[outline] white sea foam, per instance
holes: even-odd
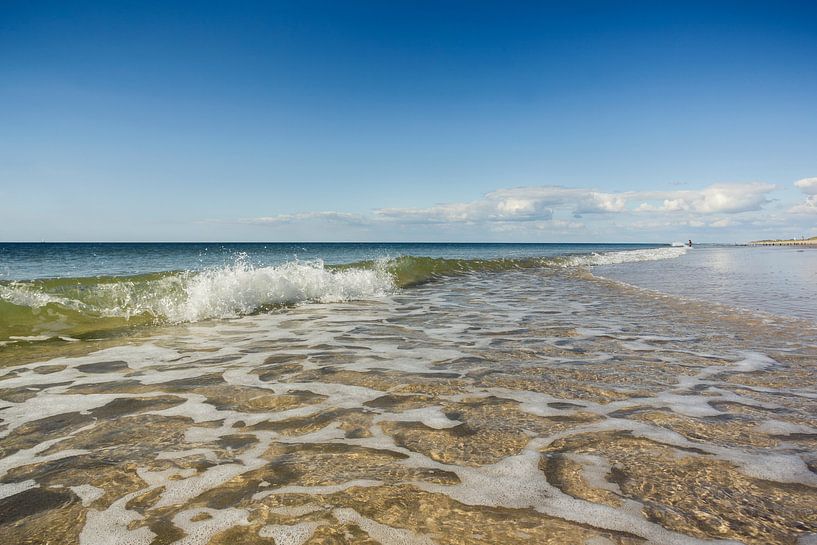
[[[114,282],[101,282],[80,291],[57,295],[49,292],[48,288],[17,283],[0,286],[0,300],[33,309],[55,304],[67,309],[97,316],[128,319],[140,315],[154,316],[157,320],[174,323],[192,322],[215,318],[230,318],[250,314],[266,307],[293,304],[309,301],[320,302],[338,302],[382,296],[394,289],[394,278],[381,266],[369,268],[327,269],[321,260],[307,262],[295,261],[276,266],[256,267],[239,258],[230,266],[201,271],[170,274],[154,279],[120,279]]]
[[[292,525],[268,525],[262,528],[259,532],[259,536],[272,538],[276,545],[301,545],[309,540],[321,523],[315,522],[303,522]]]
[[[430,428],[435,429],[446,429],[455,427],[463,422],[451,419],[446,416],[440,407],[434,406],[406,410],[399,413],[390,413],[380,416],[376,421],[411,422],[421,422]]]
[[[5,484],[0,484],[0,499],[2,499],[13,496],[17,494],[36,487],[38,486],[37,482],[32,479],[29,479],[24,481]]]
[[[417,534],[408,530],[388,526],[362,516],[354,510],[350,508],[338,508],[333,511],[333,515],[341,524],[348,523],[353,523],[365,531],[368,535],[384,545],[434,545],[434,543],[429,537]]]
[[[440,466],[457,473],[461,483],[454,485],[443,485],[422,482],[414,483],[417,487],[431,492],[442,493],[466,505],[481,505],[517,508],[532,508],[546,515],[614,531],[632,533],[658,545],[690,545],[723,544],[738,545],[733,541],[701,540],[671,531],[645,519],[639,510],[633,509],[634,501],[623,510],[571,497],[547,482],[538,466],[541,454],[537,451],[545,442],[539,439],[531,442],[519,455],[507,457],[494,464],[480,467]]]
[[[290,262],[279,266],[255,268],[241,261],[230,267],[202,272],[190,277],[184,287],[186,297],[180,305],[173,304],[162,313],[173,321],[194,321],[215,317],[229,317],[250,313],[264,306],[296,303],[304,301],[335,302],[381,296],[393,288],[393,278],[384,270],[364,269],[327,270],[321,261],[305,263],[301,262]]]
[[[38,309],[51,303],[57,303],[68,306],[70,301],[60,297],[53,296],[43,292],[31,288],[23,284],[17,283],[6,285],[0,285],[0,300],[4,300],[15,305],[29,307],[34,309]]]
[[[776,420],[767,420],[756,425],[756,430],[761,433],[772,435],[782,435],[782,436],[801,433],[810,434],[817,434],[817,429],[811,426]]]
[[[80,545],[108,545],[114,543],[124,545],[149,545],[156,536],[148,527],[129,528],[131,524],[142,519],[141,515],[134,511],[129,510],[125,507],[128,501],[141,492],[137,491],[124,496],[116,501],[103,511],[88,509],[86,516],[86,522],[79,536]]]
[[[108,288],[111,292],[108,299],[117,303],[102,310],[105,315],[126,317],[146,313],[175,323],[192,322],[214,318],[230,318],[252,313],[265,307],[310,301],[321,302],[337,302],[381,296],[393,289],[393,278],[383,269],[354,269],[334,270],[326,269],[322,261],[302,262],[289,262],[278,266],[256,267],[239,258],[232,266],[167,277],[157,280],[143,293],[127,282],[112,284]]]
[[[185,537],[175,542],[178,545],[204,545],[210,542],[211,538],[217,533],[238,525],[245,525],[249,524],[247,519],[248,513],[245,509],[228,508],[222,509],[198,508],[180,512],[173,517],[173,524],[184,531]],[[197,516],[209,515],[208,519],[194,520]]]
[[[608,265],[623,263],[660,260],[678,258],[687,253],[688,248],[672,246],[646,249],[630,250],[595,253],[587,255],[573,256],[567,259],[566,264],[570,266],[585,266]]]
[[[734,369],[739,372],[748,373],[762,370],[779,364],[776,361],[763,354],[755,352],[750,352],[746,351],[744,354],[745,358],[733,365]]]
[[[68,487],[81,499],[82,505],[86,507],[104,495],[105,491],[103,489],[87,484],[80,485],[72,486]]]
[[[351,488],[360,487],[376,487],[385,484],[381,481],[368,479],[356,479],[339,484],[331,485],[299,486],[300,485],[292,485],[280,487],[273,490],[268,490],[259,492],[253,495],[252,499],[256,501],[272,495],[299,494],[324,495],[335,494]]]

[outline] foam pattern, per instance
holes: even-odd
[[[242,294],[222,308],[235,310],[261,293],[298,293],[324,302],[226,320],[175,326],[84,353],[64,354],[0,370],[0,507],[19,506],[14,524],[0,522],[0,534],[44,544],[50,536],[42,528],[60,528],[66,543],[148,545],[155,542],[201,545],[259,541],[287,545],[345,539],[407,545],[457,542],[630,544],[644,542],[666,545],[812,543],[817,530],[813,507],[817,501],[813,365],[817,335],[802,322],[770,319],[658,296],[557,267],[474,274],[402,291],[382,292],[376,276],[312,269],[301,284],[280,281],[282,272],[237,270],[230,279],[202,278],[201,293]],[[356,293],[379,294],[365,303],[348,299]]]

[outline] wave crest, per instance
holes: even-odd
[[[193,322],[209,319],[231,318],[304,302],[340,302],[384,296],[395,289],[419,285],[442,278],[477,272],[498,272],[517,269],[590,266],[674,258],[685,254],[688,248],[662,247],[655,248],[544,258],[506,259],[446,259],[410,256],[340,265],[326,266],[319,260],[309,262],[295,261],[276,266],[255,267],[247,262],[246,256],[240,256],[231,266],[201,271],[158,273],[127,277],[64,278],[0,283],[0,341],[17,337],[93,336],[142,325]]]
[[[384,295],[395,287],[392,278],[384,268],[329,270],[320,261],[311,263],[293,262],[274,267],[255,268],[240,262],[231,267],[193,274],[185,283],[185,298],[181,305],[175,304],[162,311],[171,321],[196,321],[207,318],[228,317],[251,313],[263,308],[309,301],[322,302],[338,302]]]
[[[677,258],[683,255],[687,252],[688,248],[671,246],[673,247],[666,247],[598,253],[580,256],[575,256],[568,258],[566,264],[572,266],[592,266],[616,264],[633,262],[652,261]]]
[[[394,289],[393,277],[383,266],[330,270],[321,262],[290,262],[279,266],[255,267],[240,258],[232,266],[198,272],[165,273],[136,276],[41,280],[0,284],[0,339],[46,335],[52,337],[63,335],[80,336],[109,332],[140,325],[194,322],[209,319],[237,317],[277,307],[305,302],[337,302],[381,296]]]

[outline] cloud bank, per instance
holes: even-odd
[[[364,225],[369,223],[366,217],[362,215],[350,213],[329,211],[318,211],[314,212],[305,212],[290,214],[283,214],[271,216],[266,216],[254,218],[247,218],[237,221],[244,224],[271,225],[289,224],[315,220],[327,222],[355,225]]]
[[[770,229],[803,227],[789,222],[785,213],[799,215],[817,213],[817,178],[805,178],[794,183],[794,187],[808,196],[805,203],[784,205],[771,195],[785,188],[768,182],[717,183],[697,189],[648,190],[617,192],[553,185],[527,186],[497,189],[474,200],[436,204],[425,207],[401,208],[376,208],[366,215],[339,211],[318,211],[276,215],[238,220],[246,224],[281,226],[316,223],[367,229],[379,233],[428,233],[441,235],[463,233],[475,236],[480,233],[515,236],[526,233],[537,240],[543,232],[572,236],[589,240],[625,238],[647,240],[645,233],[677,234],[684,237],[692,231],[713,233],[740,230],[762,233]]]

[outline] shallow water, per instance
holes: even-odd
[[[738,310],[730,306],[647,291],[593,275],[591,269],[576,265],[491,271],[472,270],[415,287],[332,302],[305,304],[233,318],[162,326],[117,339],[111,346],[84,341],[53,349],[66,351],[83,343],[103,349],[80,355],[52,357],[0,370],[0,537],[4,543],[160,544],[477,543],[629,544],[644,543],[811,543],[817,534],[817,379],[817,324],[808,320]],[[619,268],[646,266],[669,275],[694,255],[697,249],[672,260],[632,262]]]
[[[689,298],[712,301],[745,309],[817,321],[817,248],[803,247],[697,246],[681,259],[673,261],[668,271],[667,263],[649,262],[603,266],[595,268],[596,274],[642,287]]]
[[[347,301],[386,294],[398,289],[467,273],[550,267],[561,267],[672,258],[686,253],[683,248],[650,245],[516,244],[311,244],[301,250],[326,253],[309,260],[291,257],[292,245],[227,245],[210,249],[200,244],[7,244],[0,247],[8,279],[0,281],[0,345],[86,340],[132,333],[136,328],[240,316],[305,302]]]

